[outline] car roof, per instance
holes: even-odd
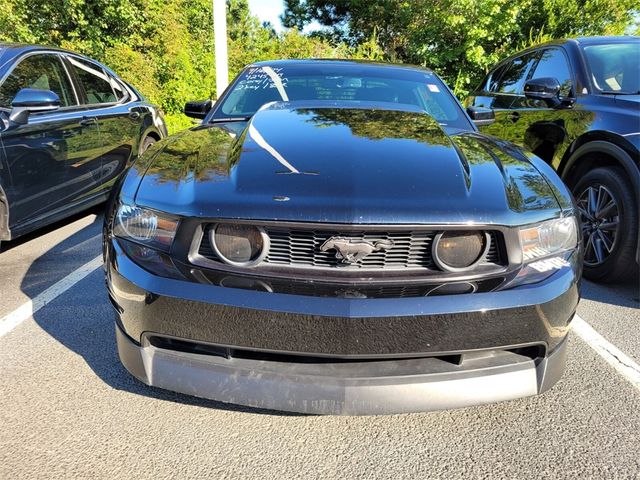
[[[312,58],[310,59],[286,59],[254,62],[249,66],[265,66],[280,67],[306,65],[341,65],[364,66],[388,68],[398,68],[408,70],[416,70],[422,72],[434,73],[431,69],[425,67],[409,64],[400,64],[381,62],[366,60],[344,59],[320,58]]]
[[[24,53],[32,51],[51,51],[65,53],[75,55],[89,60],[98,64],[114,76],[119,77],[112,69],[100,62],[87,56],[71,50],[46,45],[22,43],[8,42],[0,42],[0,67],[3,67],[7,62],[11,62],[16,57]]]
[[[582,47],[582,46],[604,44],[636,42],[640,42],[640,37],[636,36],[591,36],[589,37],[582,37],[555,39],[531,46],[515,52],[507,57],[504,58],[492,66],[492,70],[516,58],[528,53],[542,48],[556,45],[571,44]]]
[[[579,37],[575,38],[575,41],[582,45],[594,45],[598,44],[619,43],[640,42],[640,37],[636,36],[601,36],[583,37]]]
[[[75,53],[75,52],[57,47],[35,44],[22,43],[8,42],[0,42],[0,48],[4,49],[25,51],[34,50],[51,50],[64,52],[69,53]]]

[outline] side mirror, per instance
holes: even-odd
[[[490,108],[469,106],[467,109],[467,112],[473,121],[476,126],[482,126],[492,124],[495,120],[495,114],[494,110]]]
[[[9,115],[10,121],[22,125],[27,123],[30,113],[51,111],[60,108],[60,100],[57,94],[52,91],[28,88],[23,88],[17,93],[12,102],[12,109]]]
[[[561,86],[559,82],[556,78],[548,77],[529,79],[524,86],[524,93],[526,98],[545,101],[550,106],[555,107],[561,103],[559,97]]]
[[[192,101],[185,104],[184,110],[184,114],[189,117],[199,119],[204,119],[207,114],[211,109],[213,105],[213,100],[203,100],[201,101]]]

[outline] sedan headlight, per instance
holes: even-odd
[[[174,239],[178,225],[178,219],[169,215],[146,208],[133,205],[121,204],[118,208],[115,218],[113,232],[115,236],[143,244],[150,247],[165,251],[169,251]]]
[[[568,265],[567,259],[567,252],[571,252],[577,247],[578,237],[576,217],[565,217],[547,221],[520,229],[519,234],[523,257],[523,261],[526,265],[520,276],[527,276],[527,272],[533,271],[541,273],[551,272]]]
[[[543,222],[534,226],[520,229],[519,235],[523,254],[523,260],[526,262],[541,258],[553,256],[559,253],[576,248],[577,244],[577,226],[575,217],[566,217]]]
[[[551,276],[555,272],[571,265],[570,259],[578,245],[578,229],[576,217],[563,217],[520,228],[519,233],[523,262],[523,267],[509,284],[510,288],[518,286],[540,282]]]

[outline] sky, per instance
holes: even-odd
[[[281,32],[283,28],[278,16],[284,12],[284,0],[249,0],[249,5],[251,12],[259,18],[261,22],[270,21],[277,32]]]
[[[279,17],[284,11],[284,0],[248,0],[249,6],[251,12],[259,18],[261,22],[269,21],[274,27],[277,32],[282,32],[283,27],[280,21]],[[321,26],[314,22],[306,27],[305,26],[304,32],[317,29]]]

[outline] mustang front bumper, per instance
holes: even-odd
[[[110,296],[117,311],[117,345],[122,363],[136,377],[147,384],[210,399],[262,408],[321,414],[379,414],[434,410],[468,406],[535,395],[549,389],[560,377],[564,369],[567,331],[579,298],[575,263],[559,271],[542,283],[503,291],[430,297],[363,299],[302,296],[221,287],[165,278],[148,273],[126,256],[115,240],[108,243],[107,280]]]

